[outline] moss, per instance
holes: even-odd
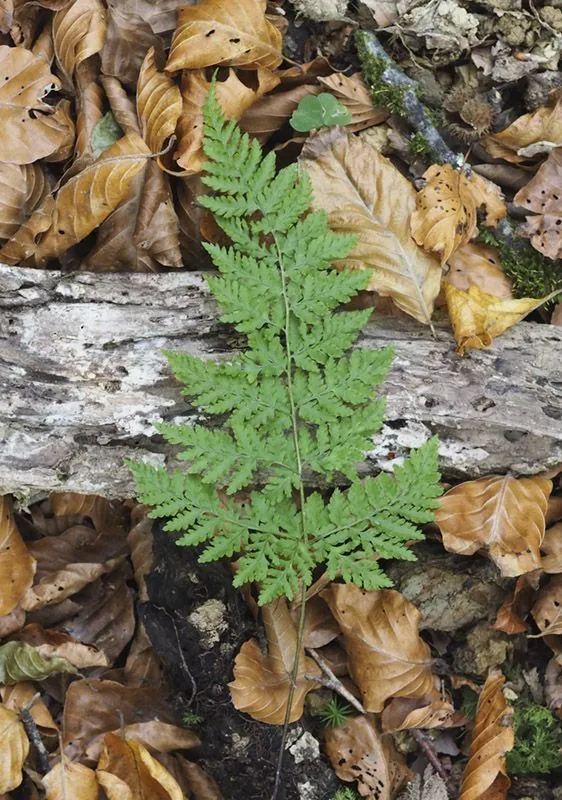
[[[410,152],[414,155],[423,155],[431,153],[431,149],[427,140],[420,132],[414,134],[410,140],[409,145]]]
[[[562,293],[562,260],[555,261],[545,257],[524,240],[516,240],[516,247],[512,246],[496,235],[491,228],[480,228],[480,239],[487,245],[496,247],[501,254],[503,272],[511,279],[513,294],[516,298],[525,297],[541,298],[560,288]]]
[[[507,754],[507,770],[510,775],[544,774],[562,766],[562,722],[556,718],[550,710],[542,706],[524,701],[515,705],[514,714],[515,745],[513,750]]]
[[[358,31],[355,38],[356,47],[362,68],[364,79],[369,88],[374,105],[400,115],[404,113],[404,95],[409,91],[414,91],[419,98],[420,90],[407,85],[395,85],[385,79],[385,72],[392,63],[369,52],[365,45],[361,32]]]
[[[337,791],[334,797],[334,800],[359,800],[359,796],[357,794],[353,789],[349,788],[342,788]]]

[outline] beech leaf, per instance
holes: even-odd
[[[434,687],[431,692],[419,699],[401,698],[394,698],[385,706],[381,718],[381,725],[384,732],[391,732],[413,728],[429,729],[434,728],[445,728],[462,724],[454,718],[455,710],[450,697],[444,696],[440,690]]]
[[[66,141],[68,132],[66,122],[55,115],[56,109],[44,102],[44,98],[52,91],[60,89],[60,81],[50,72],[48,64],[41,58],[22,47],[12,47],[0,45],[0,123],[2,127],[2,135],[0,147],[0,161],[15,164],[28,164],[52,154]]]
[[[534,298],[504,299],[483,291],[476,285],[472,285],[465,291],[458,289],[448,281],[444,281],[444,290],[449,314],[457,346],[457,354],[463,356],[467,350],[488,348],[495,337],[499,336],[526,317],[529,313],[551,299],[553,295],[538,299]]]
[[[370,714],[356,717],[340,726],[326,730],[325,741],[326,752],[337,775],[341,780],[351,782],[357,781],[361,796],[379,800],[390,800],[412,774],[405,764],[404,760],[395,750],[389,735],[382,738]]]
[[[514,202],[535,214],[526,218],[525,233],[530,236],[532,245],[545,256],[554,259],[562,258],[562,175],[562,147],[558,147],[552,151],[544,163],[526,186],[519,190],[514,198]]]
[[[56,58],[68,84],[71,85],[75,69],[86,59],[102,50],[105,38],[107,24],[104,7],[101,0],[74,0],[55,13],[53,20],[53,36]]]
[[[177,13],[177,25],[172,41],[166,69],[171,72],[183,69],[201,69],[213,65],[275,68],[282,62],[282,34],[266,17],[266,0],[238,0],[234,5],[219,0],[203,0],[196,5],[179,7]]]
[[[534,637],[528,638],[539,638],[544,636],[557,635],[562,634],[562,574],[552,575],[547,584],[540,589],[532,608],[531,613],[541,633]]]
[[[429,325],[435,299],[440,289],[441,271],[438,261],[416,244],[409,231],[409,218],[415,208],[416,192],[410,182],[383,156],[367,141],[350,135],[338,128],[323,131],[309,139],[302,152],[300,162],[310,178],[314,194],[313,208],[326,210],[331,230],[348,234],[358,234],[359,240],[346,258],[336,263],[337,268],[373,268],[372,278],[367,288],[384,296],[390,296],[399,309]]]
[[[493,248],[472,242],[460,246],[450,258],[448,262],[450,268],[446,280],[456,288],[465,291],[472,286],[476,286],[485,293],[490,294],[499,299],[512,299],[511,282],[501,268],[501,260],[498,252]]]
[[[49,192],[49,187],[42,170],[37,164],[18,165],[0,162],[0,240],[6,241],[11,238]]]
[[[477,232],[477,212],[480,207],[484,207],[487,225],[493,227],[508,213],[500,195],[499,187],[475,173],[467,177],[462,171],[454,169],[450,164],[430,166],[423,176],[426,182],[425,187],[417,194],[417,207],[411,218],[411,233],[416,242],[427,250],[439,256],[443,266],[459,247],[472,239]]]
[[[481,800],[485,797],[493,797],[497,800],[506,796],[510,783],[505,773],[505,754],[514,747],[513,714],[505,699],[502,689],[505,680],[502,674],[490,673],[479,697],[469,759],[465,769],[460,790],[459,800]],[[485,794],[497,790],[497,794]]]
[[[23,725],[18,714],[0,704],[0,793],[3,794],[17,788],[22,782],[22,770],[29,751],[29,742]]]
[[[297,638],[296,627],[283,597],[262,607],[263,620],[268,644],[268,654],[264,655],[255,639],[245,642],[235,660],[234,671],[235,680],[229,684],[232,700],[235,708],[250,715],[253,719],[275,725],[283,724],[291,682],[291,676],[294,660],[297,653]],[[319,674],[319,669],[313,660],[305,656],[302,649],[299,655],[299,666],[295,692],[292,704],[290,721],[294,722],[302,717],[304,700],[309,691],[316,688],[316,684],[306,679],[305,674]]]
[[[35,684],[26,681],[7,686],[3,686],[0,690],[1,697],[5,707],[19,713],[26,707],[36,725],[46,729],[48,731],[57,732],[58,730],[51,714],[42,698],[37,696],[37,688]]]
[[[432,660],[428,646],[419,635],[420,612],[399,592],[392,590],[367,591],[352,584],[333,584],[330,588],[322,592],[321,597],[327,602],[343,633],[350,675],[361,691],[363,704],[367,711],[381,712],[388,698],[396,697],[421,698],[432,690],[433,684],[431,669]]]
[[[75,674],[77,670],[67,659],[59,657],[47,658],[40,654],[36,648],[22,642],[10,641],[0,646],[0,683],[7,685],[15,684],[21,681],[40,681],[52,675],[63,673]]]
[[[552,482],[541,477],[517,478],[507,475],[466,481],[451,489],[439,500],[439,506],[435,513],[435,519],[442,533],[444,546],[450,552],[469,555],[485,548],[503,576],[514,577],[535,570],[541,566],[540,548],[545,532],[545,519],[548,497],[552,489]]]
[[[167,74],[158,71],[155,60],[155,50],[152,46],[147,53],[141,67],[137,87],[137,113],[141,123],[143,136],[150,150],[154,154],[161,152],[167,139],[174,134],[177,121],[182,111],[182,96],[179,88]]]
[[[9,496],[1,496],[0,502],[0,617],[9,614],[17,607],[32,584],[36,568],[36,561],[29,552],[20,534],[13,517],[11,502]]]
[[[43,784],[46,790],[46,800],[97,800],[99,792],[99,786],[96,774],[93,770],[82,764],[68,761],[62,754],[61,759],[43,778]]]

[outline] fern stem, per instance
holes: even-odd
[[[293,366],[290,331],[290,305],[287,293],[287,283],[282,254],[277,239],[274,234],[274,241],[277,253],[281,279],[281,292],[285,313],[284,335],[287,364],[287,389],[289,398],[292,433],[299,484],[300,510],[300,520],[302,540],[306,547],[308,540],[305,519],[305,498],[303,478],[303,469],[298,437],[298,421],[294,393],[292,370]],[[306,593],[301,579],[301,601],[297,632],[297,637],[294,661],[292,666],[291,679],[276,770],[275,781],[272,794],[270,800],[276,800],[280,786],[287,735],[298,675],[300,657],[303,641],[306,606]]]

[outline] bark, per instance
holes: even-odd
[[[99,493],[113,498],[132,495],[132,484],[123,457],[145,457],[160,464],[173,452],[156,433],[152,424],[159,420],[201,421],[201,415],[188,406],[168,370],[162,349],[178,349],[212,359],[226,358],[244,342],[218,321],[214,302],[200,272],[158,274],[72,274],[1,266],[0,277],[0,491],[13,492],[29,501],[51,490]],[[459,359],[447,321],[437,322],[435,340],[429,330],[410,318],[375,316],[357,345],[370,348],[392,343],[396,356],[384,390],[388,397],[387,422],[361,467],[366,474],[385,469],[432,433],[440,435],[440,462],[445,476],[466,478],[497,472],[533,473],[562,462],[561,353],[562,327],[522,323],[493,343],[491,348]]]

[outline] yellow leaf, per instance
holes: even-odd
[[[422,322],[429,325],[435,299],[439,291],[442,272],[437,259],[418,246],[410,234],[409,219],[415,208],[416,192],[410,182],[383,156],[371,145],[360,137],[353,137],[340,129],[332,128],[311,137],[303,150],[300,161],[311,180],[314,194],[313,207],[327,210],[330,227],[337,232],[359,235],[359,241],[346,258],[336,264],[337,268],[374,269],[368,289],[377,292],[382,296],[390,296],[398,308]]]
[[[13,611],[20,602],[27,591],[32,585],[36,567],[36,562],[29,552],[19,532],[13,517],[9,496],[2,496],[0,502],[0,616],[6,615]]]
[[[60,89],[60,81],[50,72],[48,63],[22,47],[10,47],[3,45],[0,48],[0,123],[2,130],[2,136],[0,142],[0,161],[13,164],[28,164],[50,155],[59,149],[67,139],[68,133],[67,121],[57,114],[54,107],[42,101],[50,91]]]
[[[421,698],[433,688],[433,677],[431,671],[431,657],[428,645],[419,636],[420,612],[399,592],[391,590],[367,591],[352,584],[333,584],[330,588],[321,593],[321,597],[327,602],[343,633],[347,655],[350,675],[361,691],[363,704],[367,711],[381,712],[388,698],[396,697]]]
[[[282,62],[282,34],[265,18],[266,0],[238,0],[233,4],[218,0],[204,0],[196,5],[179,7],[177,13],[178,23],[173,37],[166,70],[172,72],[185,69],[199,69],[214,65],[275,68]]]
[[[97,800],[99,792],[99,785],[95,772],[82,764],[68,761],[63,755],[62,760],[51,769],[43,778],[43,784],[46,790],[46,800]]]
[[[450,490],[440,499],[435,518],[443,537],[443,544],[448,551],[468,555],[485,548],[504,576],[514,577],[541,567],[540,547],[545,533],[545,519],[548,497],[552,489],[552,481],[537,477],[516,479],[508,476],[494,476],[462,483]]]
[[[513,717],[512,712],[506,701],[502,690],[504,679],[503,675],[491,673],[487,679],[480,696],[477,709],[469,759],[465,769],[461,786],[459,800],[480,800],[488,796],[497,800],[506,796],[510,783],[505,774],[505,754],[514,747]],[[495,791],[493,795],[486,792]]]
[[[428,251],[436,253],[440,258],[443,266],[454,252],[473,237],[477,230],[477,210],[483,205],[486,212],[486,225],[495,226],[499,220],[507,214],[507,210],[500,197],[500,188],[475,173],[468,176],[448,164],[443,165],[433,165],[423,174],[426,181],[425,187],[417,194],[417,207],[411,218],[411,233],[416,242]]]
[[[107,24],[104,7],[100,0],[74,0],[53,15],[53,37],[56,58],[68,84],[72,84],[72,77],[77,66],[91,56],[101,51],[103,47],[105,39]]]
[[[148,800],[184,800],[184,795],[174,777],[153,757],[143,745],[133,741],[126,740],[113,733],[107,733],[104,738],[104,749],[101,755],[96,772],[99,782],[110,800]]]
[[[18,787],[22,781],[22,769],[29,751],[29,742],[19,715],[0,704],[0,794],[6,793]]]
[[[179,88],[167,74],[158,71],[155,61],[155,50],[153,46],[148,50],[141,67],[137,87],[137,113],[142,126],[143,136],[150,150],[154,154],[158,153],[163,149],[165,141],[174,134],[177,121],[182,111],[182,96]]]
[[[533,310],[547,301],[549,297],[538,299],[532,298],[502,299],[482,291],[477,285],[471,285],[467,291],[459,290],[445,280],[444,289],[449,315],[457,344],[457,353],[463,356],[468,349],[483,349],[489,347],[494,339],[519,322]]]
[[[235,680],[229,684],[234,707],[250,715],[253,719],[275,725],[283,724],[291,682],[291,675],[297,648],[296,627],[288,609],[286,599],[279,599],[263,607],[262,611],[265,630],[268,643],[268,655],[263,654],[257,641],[253,639],[244,643],[235,661],[234,670]],[[308,692],[316,688],[316,684],[304,678],[305,673],[318,674],[318,668],[313,660],[305,656],[302,648],[299,657],[299,667],[294,698],[292,704],[290,721],[294,722],[302,716],[304,700]]]

